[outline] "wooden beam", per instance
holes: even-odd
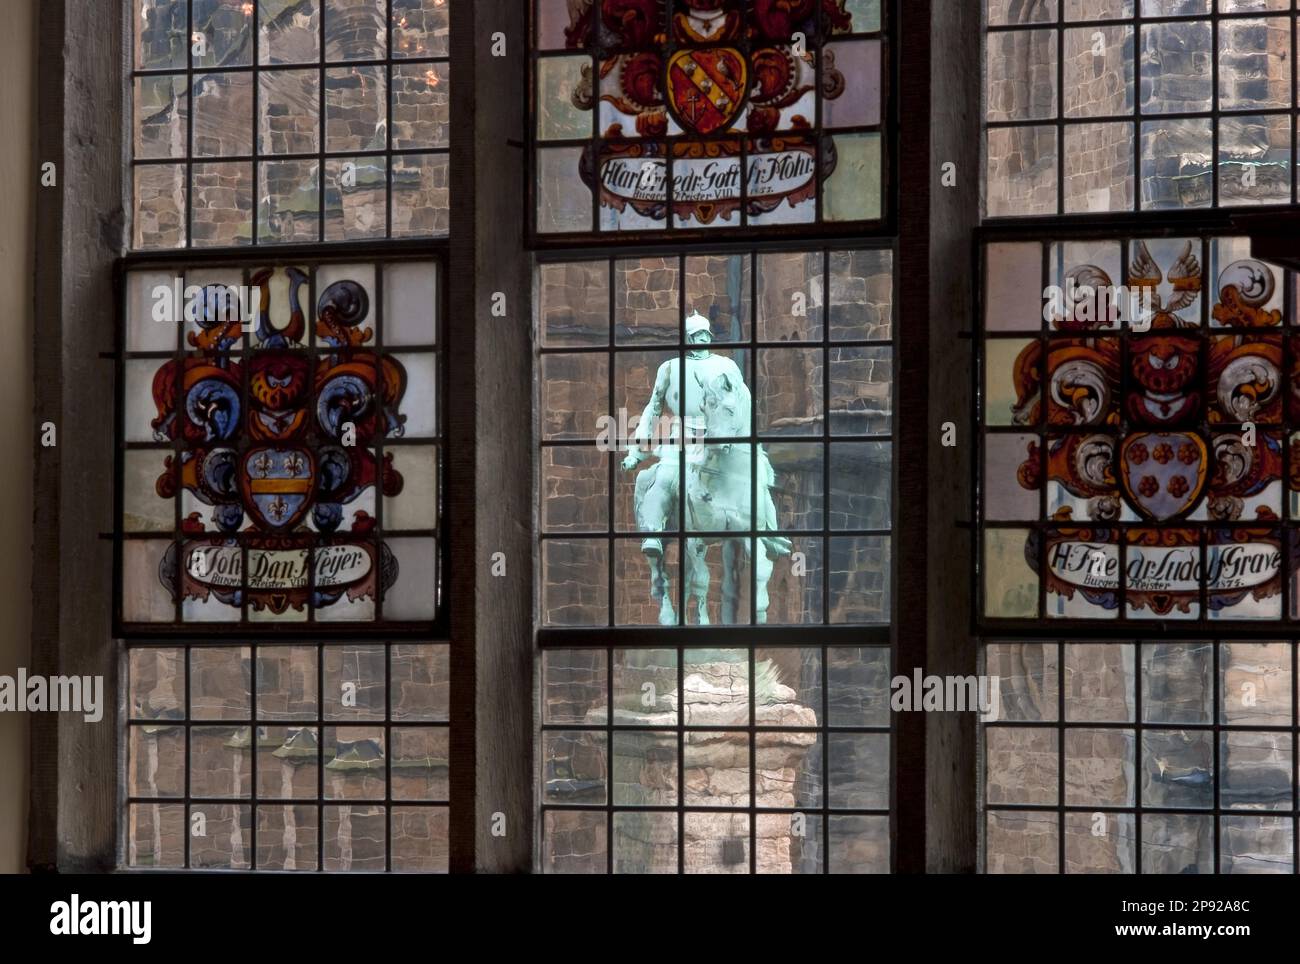
[[[898,83],[897,166],[894,172],[898,193],[898,301],[896,308],[895,411],[896,418],[894,580],[891,620],[894,636],[894,674],[910,676],[914,668],[925,666],[931,604],[927,577],[930,475],[929,448],[932,439],[929,390],[931,332],[925,320],[930,316],[930,126],[922,120],[930,114],[931,0],[911,0],[891,7],[899,12],[894,75]],[[894,832],[893,870],[898,873],[923,873],[925,869],[927,722],[924,712],[894,713],[892,760],[896,792],[891,803]]]
[[[969,516],[971,472],[974,444],[970,406],[972,370],[971,340],[961,335],[971,327],[974,283],[972,236],[980,218],[981,136],[980,132],[982,44],[971,41],[981,35],[981,5],[958,0],[933,0],[929,179],[932,185],[930,239],[928,394],[931,414],[926,441],[929,457],[928,569],[929,605],[927,651],[927,672],[943,676],[968,676],[977,672],[977,647],[971,633],[970,568],[972,564],[969,531],[961,525]],[[927,714],[927,871],[948,873],[973,872],[977,865],[976,721],[971,713]],[[957,446],[943,447],[940,428],[950,421],[957,428]]]
[[[453,399],[473,399],[472,426],[462,422],[454,434],[456,468],[453,477],[453,673],[462,696],[473,692],[473,870],[496,873],[528,872],[532,867],[534,816],[533,771],[533,515],[531,261],[523,247],[524,95],[527,63],[526,6],[518,0],[459,0],[453,7],[453,107],[463,123],[452,132],[453,153],[452,300],[451,392]],[[467,766],[467,736],[454,734],[467,723],[464,710],[453,719],[453,740],[460,746],[452,767]],[[452,798],[453,823],[463,819],[468,795],[464,788]],[[468,870],[462,846],[453,869]],[[472,657],[472,689],[465,690],[467,663]],[[504,316],[493,313],[494,304],[504,304]],[[503,56],[493,53],[504,40]]]
[[[114,262],[121,252],[124,234],[123,182],[124,176],[122,38],[124,10],[121,4],[42,0],[38,76],[38,161],[56,164],[58,187],[39,190],[36,254],[35,422],[54,421],[58,432],[57,447],[37,450],[34,483],[32,673],[104,676],[104,693],[116,693],[116,641],[111,637],[112,543],[98,536],[113,525],[114,371],[102,358],[114,348]],[[34,714],[31,723],[32,782],[28,861],[33,870],[107,871],[115,862],[117,815],[117,716],[110,706],[98,723],[88,724],[77,714]]]

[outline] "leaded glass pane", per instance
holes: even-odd
[[[532,85],[535,228],[540,235],[700,230],[881,220],[884,210],[883,102],[885,38],[881,4],[875,0],[838,0],[790,5],[698,3],[686,5],[644,4],[633,10],[610,0],[579,4],[533,0],[534,45]]]
[[[1288,621],[1299,618],[1294,585],[1297,483],[1287,466],[1297,412],[1283,391],[1295,365],[1290,273],[1251,257],[1247,238],[1188,236],[997,244],[985,248],[982,422],[983,615],[989,619],[1243,621]]]
[[[1295,125],[1299,104],[1293,67],[1299,14],[1288,0],[1073,0],[1026,3],[986,0],[985,67],[985,214],[991,218],[1073,214],[1130,213],[1292,203],[1296,197]]]
[[[449,227],[448,153],[450,133],[449,7],[443,0],[144,0],[133,7],[132,168],[132,249],[221,248],[288,243],[447,236]]]
[[[128,650],[126,686],[131,698],[126,711],[127,795],[124,864],[130,868],[212,868],[292,871],[447,871],[449,847],[449,647],[445,644],[287,645],[277,644],[225,647],[134,644]],[[385,850],[385,822],[391,826],[392,844]]]
[[[791,623],[886,624],[890,617],[893,429],[892,254],[889,250],[816,250],[546,262],[538,268],[541,339],[538,375],[541,451],[541,625],[545,627]],[[828,296],[833,328],[824,324]]]
[[[440,492],[442,453],[436,264],[407,262],[311,263],[270,267],[155,269],[129,274],[125,353],[121,621],[141,633],[189,624],[254,625],[309,632],[312,623],[429,624],[437,615],[442,570]]]

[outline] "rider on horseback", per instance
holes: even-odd
[[[705,392],[701,389],[725,375],[736,385],[744,386],[744,376],[732,358],[711,353],[708,347],[712,340],[709,320],[693,311],[684,321],[686,342],[694,347],[686,353],[686,381],[680,377],[680,359],[667,360],[659,367],[651,396],[639,420],[622,465],[625,471],[633,471],[653,454],[659,462],[637,479],[635,507],[637,525],[640,532],[663,532],[679,496],[683,425],[696,440],[703,434]],[[776,529],[776,516],[769,489],[771,468],[760,446],[756,446],[760,461],[761,494],[757,529]],[[646,450],[655,439],[658,423],[665,410],[672,417],[668,440],[657,443],[652,452]],[[642,552],[657,559],[663,555],[663,542],[657,536],[647,536],[642,543]],[[792,549],[789,540],[779,537],[768,537],[763,540],[776,555],[784,555]],[[683,383],[702,387],[687,390],[683,412]]]

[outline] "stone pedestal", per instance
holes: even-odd
[[[681,777],[679,786],[678,704],[675,698],[661,699],[655,711],[614,708],[614,724],[645,729],[614,731],[610,751],[613,755],[611,798],[615,807],[685,807],[683,865],[685,872],[749,872],[750,815],[746,813],[708,812],[708,808],[748,808],[751,804],[748,664],[718,662],[692,665],[684,680],[683,721],[686,727],[681,743]],[[816,803],[798,799],[796,789],[809,752],[818,742],[816,710],[796,702],[794,689],[776,682],[760,683],[754,704],[754,796],[757,807],[791,810]],[[617,812],[613,832],[616,864],[625,872],[672,871],[676,869],[678,829],[676,812]],[[792,871],[790,821],[786,815],[758,826],[756,868],[759,872],[788,873]],[[607,707],[595,707],[587,714],[586,723],[603,726],[609,717]],[[761,727],[807,727],[807,732],[764,732]],[[726,730],[697,728],[738,727]]]

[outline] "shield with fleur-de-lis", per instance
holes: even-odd
[[[1199,435],[1188,432],[1156,433],[1145,432],[1128,435],[1121,448],[1121,481],[1131,503],[1147,519],[1162,521],[1181,516],[1197,504],[1205,488],[1209,461],[1206,443]]]
[[[306,449],[262,447],[249,450],[244,457],[240,477],[241,491],[247,511],[267,527],[278,530],[288,529],[298,523],[312,505],[316,484],[316,462],[312,453]]]

